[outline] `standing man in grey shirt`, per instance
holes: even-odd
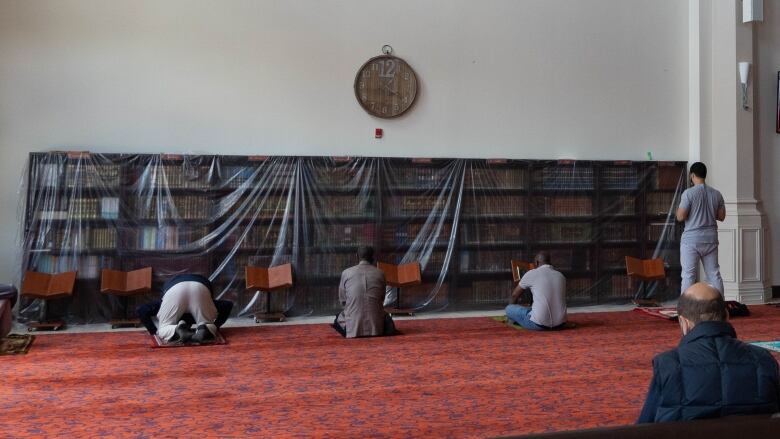
[[[505,311],[508,319],[517,323],[526,329],[535,330],[555,329],[564,325],[567,318],[566,297],[566,280],[564,276],[552,267],[549,253],[543,251],[538,253],[535,258],[536,268],[529,271],[523,275],[518,285],[513,292],[510,302]],[[518,304],[523,291],[530,289],[533,299],[531,308]]]
[[[676,219],[681,222],[685,222],[684,230],[681,241],[680,258],[682,270],[682,279],[681,292],[685,291],[696,282],[699,260],[703,265],[707,281],[723,295],[724,289],[722,278],[719,270],[718,255],[718,247],[717,222],[725,219],[726,212],[723,198],[720,192],[705,183],[707,172],[706,166],[699,161],[691,165],[689,176],[694,186],[685,190],[682,194],[679,207],[676,213]]]

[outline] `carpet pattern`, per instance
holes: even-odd
[[[576,330],[543,332],[519,331],[487,318],[398,321],[402,336],[345,340],[326,324],[225,329],[230,344],[197,349],[151,349],[146,332],[40,335],[28,355],[2,357],[3,381],[0,391],[0,432],[9,437],[232,437],[244,435],[272,437],[478,437],[629,424],[638,416],[650,377],[652,356],[676,345],[679,339],[678,325],[632,312],[570,315]],[[753,316],[733,321],[742,340],[775,340],[780,322],[780,308],[752,306]]]

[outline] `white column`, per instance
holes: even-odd
[[[738,69],[738,62],[753,62],[753,23],[741,23],[741,0],[700,1],[700,40],[702,53],[700,70],[701,94],[699,105],[701,117],[701,155],[708,167],[707,182],[721,191],[725,199],[727,212],[726,220],[719,225],[719,258],[724,284],[726,299],[749,303],[764,303],[771,297],[768,279],[767,251],[765,244],[768,233],[767,224],[756,190],[755,144],[754,139],[755,119],[752,107],[753,99],[750,95],[748,101],[751,108],[743,110]],[[751,82],[748,93],[753,94],[754,87]]]

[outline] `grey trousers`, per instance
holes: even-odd
[[[175,333],[176,327],[182,316],[186,313],[191,313],[197,325],[205,324],[211,333],[216,335],[216,327],[214,323],[217,317],[217,311],[208,288],[200,282],[187,281],[178,283],[169,289],[163,297],[161,306],[157,314],[158,324],[157,334],[162,340],[169,341]]]
[[[692,243],[682,242],[680,250],[680,259],[682,271],[681,295],[689,287],[696,282],[698,268],[700,260],[703,265],[707,281],[723,295],[724,291],[723,281],[719,270],[718,255],[718,243]]]

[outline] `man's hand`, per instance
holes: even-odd
[[[522,296],[524,290],[518,284],[513,291],[510,299],[509,304],[519,304],[521,300]]]
[[[725,220],[726,215],[726,211],[725,207],[720,207],[717,212],[717,216],[716,219],[721,222]]]
[[[688,212],[687,210],[682,208],[678,208],[676,212],[676,217],[677,221],[682,222],[684,222],[688,217]]]

